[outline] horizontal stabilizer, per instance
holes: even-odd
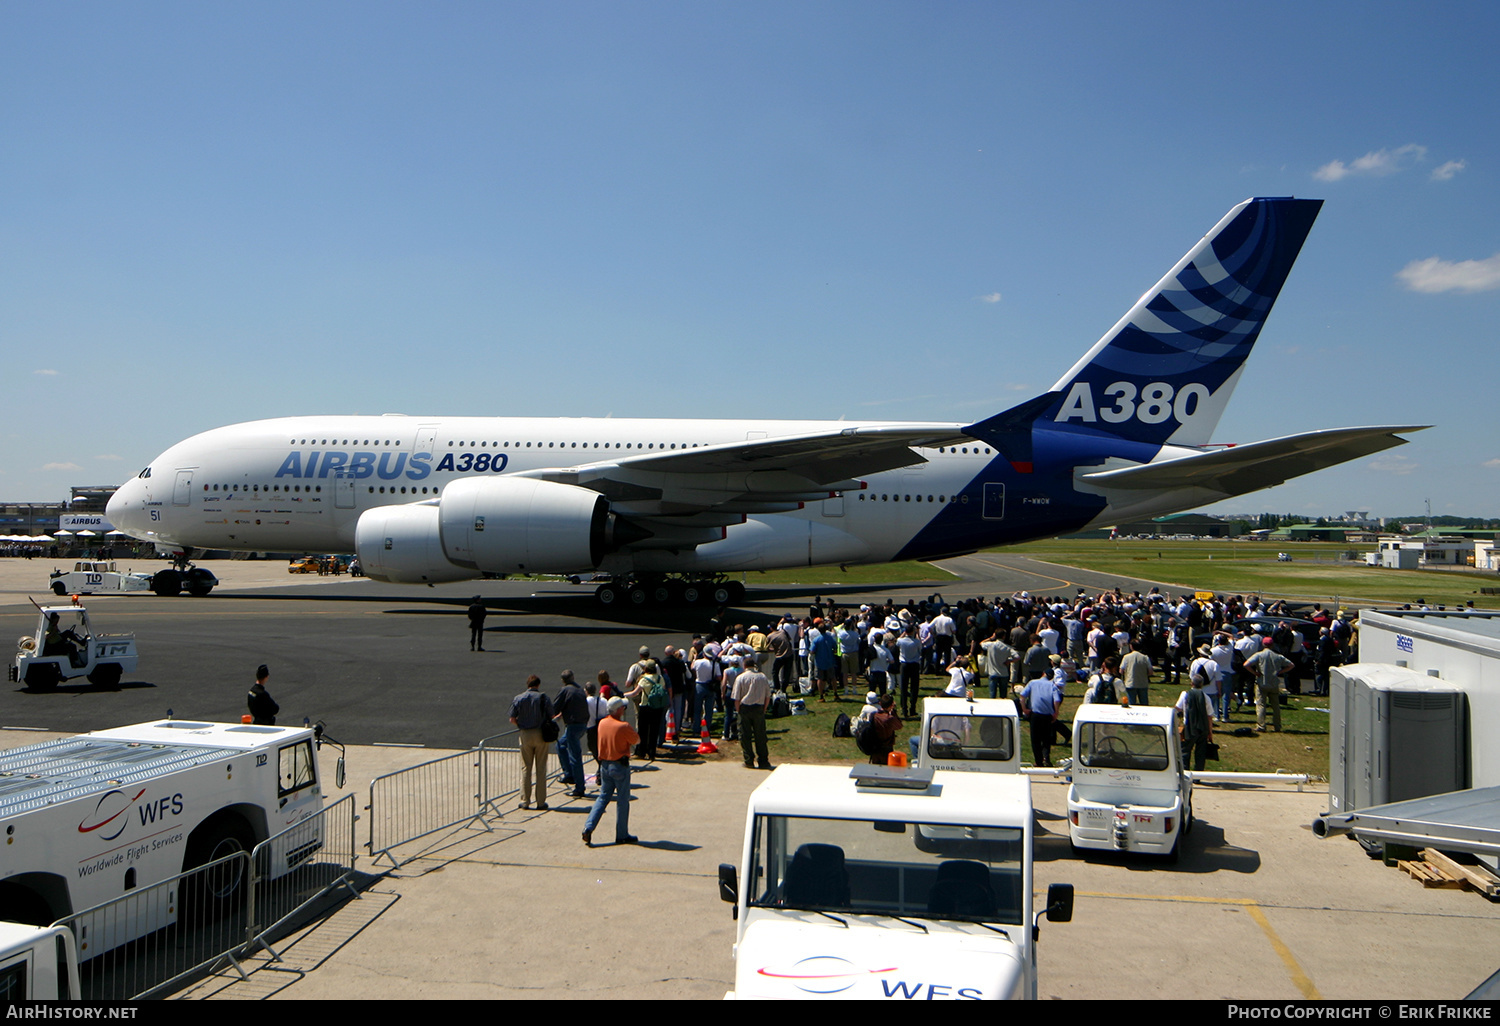
[[[1395,427],[1359,427],[1316,431],[1246,444],[1148,464],[1082,475],[1080,481],[1114,490],[1119,489],[1167,491],[1184,488],[1203,488],[1234,496],[1281,484],[1286,480],[1406,443],[1397,433],[1423,430],[1427,426],[1399,426]]]

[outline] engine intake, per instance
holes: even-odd
[[[442,548],[448,560],[460,566],[488,573],[569,573],[596,568],[609,547],[610,515],[606,499],[590,489],[527,478],[506,477],[455,481],[444,489],[439,507]]]
[[[377,507],[361,514],[356,527],[356,548],[363,573],[370,578],[391,583],[413,584],[449,582],[470,579],[478,575],[472,571],[455,565],[444,556],[440,540],[439,511],[437,505],[424,503]]]

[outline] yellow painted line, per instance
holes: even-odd
[[[1312,981],[1271,925],[1259,903],[1255,899],[1232,898],[1217,898],[1201,896],[1121,894],[1100,892],[1080,892],[1076,896],[1126,900],[1140,900],[1227,905],[1245,908],[1250,916],[1262,930],[1271,946],[1286,968],[1293,982],[1306,1000],[1323,1000],[1321,995]]]
[[[969,556],[968,558],[987,565],[1012,572],[1024,574],[1058,582],[1064,586],[1073,586],[1074,582],[1024,569],[1004,564],[998,563],[975,556]]]

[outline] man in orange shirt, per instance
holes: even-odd
[[[617,696],[608,701],[608,717],[599,723],[598,734],[599,794],[588,816],[582,834],[583,843],[591,847],[593,833],[612,795],[617,803],[617,822],[615,844],[634,844],[639,840],[628,832],[630,776],[630,756],[633,746],[640,742],[639,734],[622,719],[628,700]]]

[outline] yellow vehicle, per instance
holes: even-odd
[[[348,566],[342,557],[335,555],[302,556],[301,558],[293,560],[289,566],[289,573],[315,573],[321,575],[336,575],[344,573]]]

